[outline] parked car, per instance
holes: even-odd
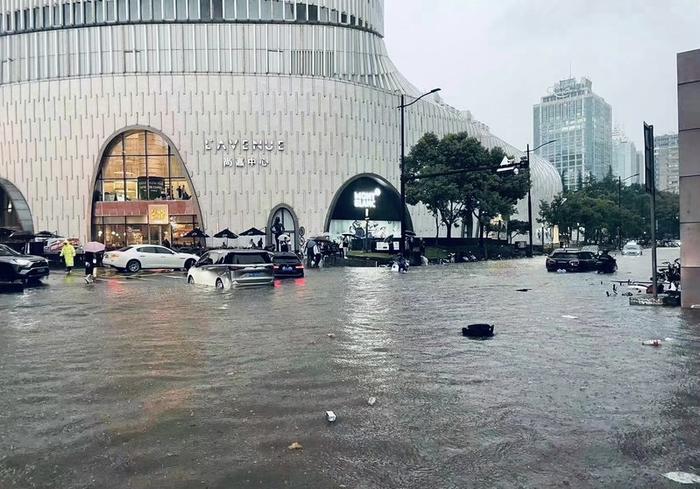
[[[130,272],[135,273],[142,269],[188,269],[197,262],[199,258],[197,255],[185,253],[179,253],[163,246],[149,245],[137,245],[133,246],[128,246],[115,251],[106,252],[103,259],[103,265],[112,267],[121,271],[125,270]]]
[[[36,256],[23,254],[18,252],[6,245],[0,244],[0,280],[12,282],[19,280],[25,283],[37,283],[43,278],[49,276],[49,266],[48,262],[45,258]]]
[[[279,278],[294,277],[304,277],[304,267],[299,257],[295,253],[287,252],[275,254],[273,258],[274,272],[274,276]]]
[[[597,258],[595,254],[591,252],[574,249],[557,249],[546,259],[546,267],[548,272],[555,272],[560,270],[564,270],[568,272],[585,272],[597,270]]]
[[[188,284],[197,284],[213,286],[219,289],[223,289],[241,286],[272,285],[274,280],[272,254],[263,250],[231,250],[221,249],[207,252],[188,270]]]
[[[622,256],[642,256],[643,254],[642,247],[638,243],[634,241],[629,241],[631,242],[626,243],[622,250]]]

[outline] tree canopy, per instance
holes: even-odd
[[[490,220],[499,215],[506,219],[514,213],[516,203],[527,194],[527,174],[515,175],[509,172],[495,173],[506,154],[501,148],[488,149],[481,144],[479,140],[464,133],[450,134],[440,139],[435,134],[429,133],[419,140],[405,160],[406,174],[408,178],[406,195],[408,203],[414,205],[422,202],[436,219],[436,225],[443,224],[447,227],[447,236],[451,237],[453,228],[463,221],[470,229],[473,215],[478,218],[483,232],[484,227]],[[420,176],[459,170],[473,170],[446,176],[420,178]]]
[[[644,239],[649,237],[651,232],[650,213],[650,199],[643,186],[637,184],[621,187],[617,178],[610,174],[601,180],[589,178],[580,189],[575,191],[566,191],[559,195],[550,203],[542,201],[540,205],[540,213],[542,220],[559,227],[561,232],[570,236],[573,230],[580,228],[585,241],[598,244],[613,244],[617,241],[619,228],[622,239]],[[679,234],[679,196],[673,193],[657,191],[656,201],[657,233],[658,238],[676,238]]]

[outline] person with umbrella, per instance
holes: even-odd
[[[85,253],[84,257],[85,267],[85,282],[89,284],[93,283],[98,262],[98,257],[100,253],[104,251],[105,247],[104,244],[97,242],[89,242],[83,248]]]

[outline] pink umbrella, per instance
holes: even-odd
[[[97,253],[105,250],[105,245],[101,243],[92,241],[83,246],[83,250],[86,252],[93,253]]]

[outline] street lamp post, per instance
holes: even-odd
[[[621,230],[622,226],[621,205],[621,201],[622,183],[635,177],[639,176],[639,172],[635,174],[630,176],[622,179],[618,175],[618,250],[622,250],[622,235]]]
[[[528,213],[529,235],[528,257],[533,257],[533,227],[532,208],[531,185],[531,176],[530,155],[531,151],[534,152],[543,147],[558,141],[555,139],[544,143],[531,150],[529,144],[527,144],[526,151],[526,161],[528,172]]]
[[[407,104],[405,101],[405,93],[400,95],[400,124],[400,144],[401,148],[400,165],[400,184],[401,206],[401,232],[400,251],[401,255],[405,257],[406,227],[406,197],[405,158],[405,109],[416,103],[423,98],[429,95],[437,92],[442,89],[436,88],[419,97]]]

